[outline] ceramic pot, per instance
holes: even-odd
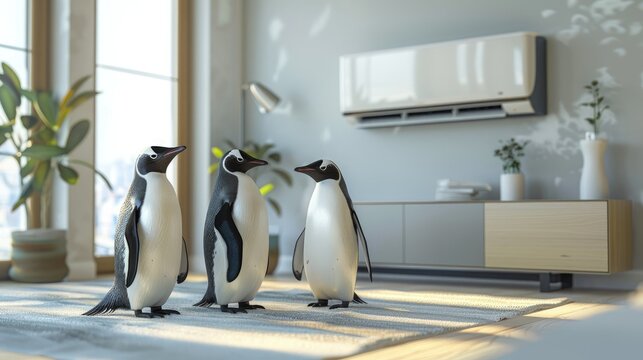
[[[272,274],[275,270],[277,268],[279,256],[280,255],[279,250],[279,233],[270,233],[269,238],[269,252],[268,263],[267,274]]]
[[[506,174],[502,174],[500,181],[500,192],[502,201],[511,201],[522,200],[524,197],[524,175],[521,173],[510,173]]]
[[[58,282],[63,280],[67,275],[69,270],[66,264],[66,231],[53,229],[33,229],[24,231],[16,231],[12,232],[12,247],[11,266],[9,270],[9,275],[12,280],[23,282],[37,283]]]
[[[586,200],[607,199],[609,196],[609,188],[608,181],[605,170],[605,155],[607,147],[607,141],[604,139],[585,139],[580,141],[580,146],[583,157],[583,165],[580,182],[580,199]]]

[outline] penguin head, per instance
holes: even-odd
[[[304,166],[297,167],[293,170],[307,175],[314,179],[317,183],[325,180],[332,180],[339,181],[341,177],[341,173],[337,165],[333,162],[329,160],[318,160],[316,161]]]
[[[137,159],[136,168],[137,172],[142,176],[143,176],[151,172],[164,173],[166,172],[168,166],[175,157],[180,153],[186,150],[186,146],[171,147],[173,148],[155,146],[151,146],[144,151]]]
[[[232,149],[225,154],[222,160],[223,167],[226,171],[230,173],[239,172],[244,173],[253,168],[259,166],[267,165],[269,163],[267,161],[255,158],[243,151],[239,149]]]

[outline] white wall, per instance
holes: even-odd
[[[607,168],[613,197],[634,200],[635,268],[643,270],[643,225],[640,221],[643,196],[643,104],[643,1],[607,0],[585,1],[445,0],[353,0],[349,1],[247,0],[245,4],[245,79],[263,81],[282,96],[285,104],[276,112],[263,117],[248,103],[248,138],[261,141],[272,140],[279,146],[288,169],[323,157],[333,159],[341,166],[354,200],[432,200],[436,180],[448,178],[489,182],[496,188],[489,198],[496,198],[501,163],[491,155],[499,140],[514,136],[531,140],[524,163],[528,198],[577,199],[581,160],[577,142],[587,129],[577,106],[585,84],[596,77],[609,87],[608,98],[615,115],[604,128],[609,140]],[[548,37],[549,116],[531,117],[360,131],[349,125],[339,113],[338,84],[338,57],[342,54],[517,31],[534,31]],[[304,222],[306,204],[313,185],[311,180],[297,173],[294,187],[278,189],[285,215],[273,221],[282,228],[282,251],[289,255]],[[593,286],[606,286],[639,273],[632,273],[619,277],[580,277],[580,284]]]

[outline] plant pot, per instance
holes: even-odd
[[[279,232],[277,231],[275,232],[271,231],[269,237],[269,252],[267,274],[272,274],[277,267],[280,254],[279,249]]]
[[[66,230],[44,229],[33,229],[24,231],[16,231],[12,232],[12,246],[11,267],[9,271],[10,279],[21,282],[38,283],[58,282],[63,280],[67,275],[69,270],[66,264]]]
[[[522,200],[524,197],[524,175],[521,173],[510,173],[506,174],[502,174],[500,181],[500,195],[502,201],[511,201]]]
[[[580,146],[583,157],[583,165],[580,182],[580,199],[586,200],[607,199],[609,196],[609,190],[608,179],[605,170],[605,164],[604,160],[608,142],[604,139],[585,139],[580,141]]]

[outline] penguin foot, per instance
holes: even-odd
[[[309,302],[308,307],[324,307],[328,306],[328,300],[320,299],[316,302],[310,303]]]
[[[176,314],[180,315],[180,312],[176,310],[166,309],[162,309],[161,305],[157,307],[151,307],[151,313],[154,314],[167,315]]]
[[[135,316],[141,318],[164,318],[164,315],[151,312],[152,313],[143,313],[142,310],[135,310]]]
[[[348,308],[349,306],[349,301],[342,301],[342,303],[340,304],[336,304],[329,307],[330,310],[340,308]]]
[[[231,308],[227,305],[221,305],[220,308],[221,308],[221,312],[228,313],[234,313],[232,314],[241,313],[247,313],[247,311],[245,309],[241,308]]]
[[[239,302],[239,309],[253,310],[258,309],[265,309],[265,307],[260,305],[250,305],[250,303],[248,302]]]

